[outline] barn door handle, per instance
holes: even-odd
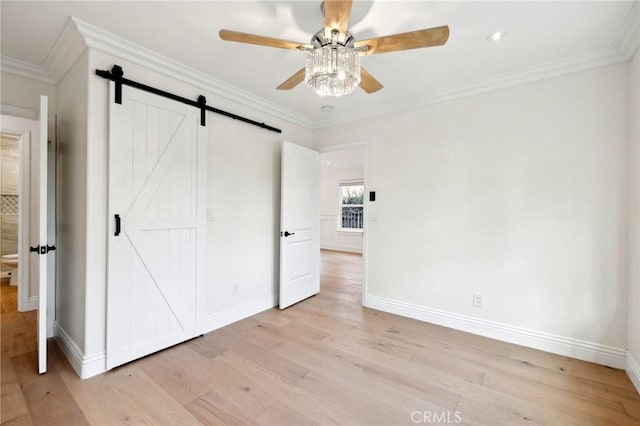
[[[114,236],[119,236],[121,232],[121,219],[119,214],[115,214],[114,216],[115,220],[115,229]]]

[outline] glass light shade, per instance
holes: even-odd
[[[359,84],[361,79],[360,68],[360,60],[359,56],[353,49],[339,45],[328,45],[315,49],[308,54],[306,62],[305,82],[307,86],[311,87],[318,95],[339,96],[351,93]]]

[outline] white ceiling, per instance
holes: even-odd
[[[428,96],[442,89],[470,83],[497,75],[613,46],[633,6],[633,1],[558,1],[540,2],[509,1],[501,2],[471,1],[394,1],[366,0],[354,2],[350,30],[357,40],[443,25],[450,26],[450,38],[446,46],[363,57],[362,63],[386,88],[370,96],[360,90],[341,98],[320,98],[302,84],[289,92],[277,91],[275,87],[303,66],[305,58],[302,52],[224,42],[216,34],[223,28],[303,42],[324,25],[318,1],[301,1],[99,2],[13,2],[4,0],[0,3],[1,21],[1,55],[42,66],[70,16],[76,16],[82,20],[270,101],[305,115],[314,121],[326,119],[328,114],[320,111],[321,105],[332,105],[334,115],[358,109]],[[508,35],[498,43],[487,43],[488,34],[502,30]]]

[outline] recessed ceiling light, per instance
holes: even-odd
[[[332,163],[330,161],[326,161],[326,165],[330,165]]]
[[[333,111],[333,106],[327,105],[323,105],[325,106],[321,106],[320,108],[322,112],[329,113]]]
[[[502,39],[506,36],[506,33],[497,31],[498,32],[494,32],[487,37],[487,41],[492,42],[496,42]]]

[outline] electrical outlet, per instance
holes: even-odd
[[[483,307],[483,294],[479,293],[474,293],[473,296],[473,305],[477,307]]]
[[[239,292],[239,286],[237,285],[233,285],[232,290],[232,295],[234,296],[238,296]]]

